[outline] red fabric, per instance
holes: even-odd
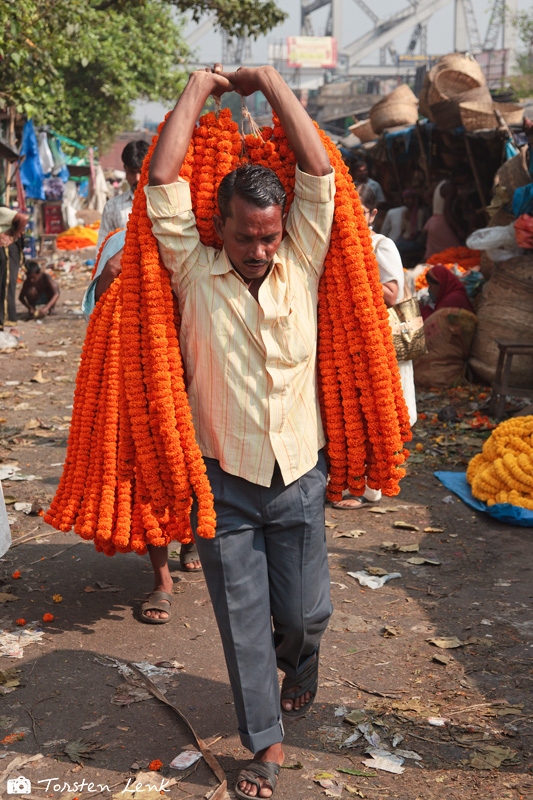
[[[443,265],[435,265],[427,274],[439,282],[439,290],[434,308],[426,307],[422,307],[422,314],[424,320],[435,311],[442,308],[462,308],[473,313],[475,312],[468,297],[465,287],[457,276]]]

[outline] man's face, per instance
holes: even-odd
[[[250,280],[263,277],[269,269],[276,251],[282,239],[285,219],[280,206],[276,205],[260,208],[247,202],[237,195],[232,198],[230,205],[231,213],[224,223],[220,216],[215,216],[214,221],[216,232],[223,242],[227,254],[232,264],[245,279]]]
[[[28,273],[27,278],[28,281],[30,285],[33,285],[37,283],[39,279],[41,274],[40,271],[38,272],[34,272]]]
[[[137,187],[138,182],[140,178],[141,170],[133,169],[124,165],[124,169],[126,174],[126,180],[134,192]]]
[[[354,171],[354,177],[356,181],[363,182],[368,178],[368,170],[366,164],[362,164],[357,166]]]

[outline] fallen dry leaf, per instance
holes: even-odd
[[[454,636],[448,637],[441,637],[428,639],[427,641],[432,644],[442,649],[453,649],[458,647],[462,647],[464,643],[458,637]]]
[[[437,527],[425,527],[422,532],[429,533],[440,533],[444,532],[444,529]]]
[[[392,524],[394,528],[412,531],[420,531],[419,527],[411,523],[403,521],[396,521]]]
[[[389,625],[385,625],[382,629],[381,634],[386,638],[390,638],[396,636],[403,635],[403,630],[401,626]]]
[[[357,538],[366,532],[363,530],[354,530],[356,529],[348,531],[335,531],[332,535],[332,539],[343,538]]]
[[[442,562],[436,559],[431,559],[424,557],[411,557],[406,560],[406,562],[415,565],[423,565],[425,564],[433,566],[438,566],[442,565]]]

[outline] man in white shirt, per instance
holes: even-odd
[[[138,183],[143,162],[149,148],[149,144],[143,140],[133,140],[126,145],[122,152],[122,160],[129,188],[124,192],[108,200],[104,208],[101,219],[97,245],[98,251],[106,237],[112,232],[118,229],[125,229],[132,207],[134,194]]]

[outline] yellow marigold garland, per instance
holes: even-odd
[[[191,541],[189,518],[193,492],[198,504],[199,534],[210,539],[216,530],[213,500],[192,424],[179,345],[179,316],[167,269],[162,265],[146,208],[145,188],[150,158],[157,140],[155,136],[141,175],[128,225],[121,274],[99,301],[89,323],[76,385],[72,422],[64,473],[45,521],[64,531],[74,527],[83,538],[94,539],[96,548],[109,555],[130,550],[144,554],[147,544],[166,545],[172,540]],[[339,499],[344,488],[361,495],[367,482],[388,495],[397,495],[407,453],[402,445],[412,437],[370,236],[355,189],[337,149],[324,133],[319,131],[336,174],[335,214],[330,245],[319,290],[318,388],[327,444],[329,475],[328,498]],[[279,121],[274,114],[272,128],[263,128],[261,136],[242,136],[228,109],[217,117],[210,112],[199,120],[180,174],[187,181],[202,243],[220,248],[213,225],[218,185],[224,176],[245,159],[274,169],[285,188],[289,207],[294,196],[295,159]]]
[[[505,503],[533,510],[533,416],[528,416],[509,419],[501,423],[492,433],[485,443],[482,451],[471,460],[467,469],[467,479],[471,486],[473,496],[486,502],[489,506],[498,503]]]

